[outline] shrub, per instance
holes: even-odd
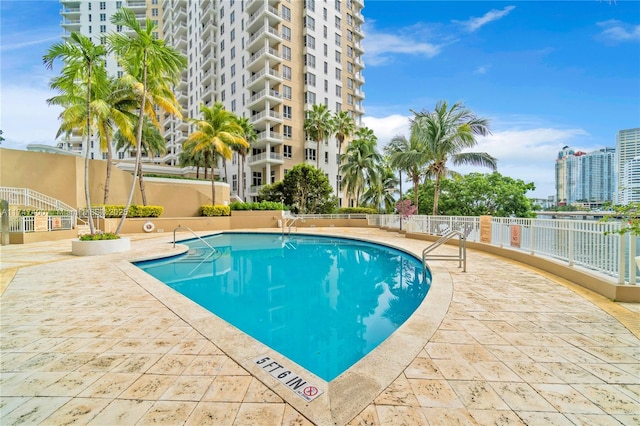
[[[79,237],[80,242],[81,241],[92,241],[109,240],[113,240],[118,239],[121,237],[120,236],[114,233],[104,232],[106,233],[100,232],[99,233],[91,234],[86,234]]]
[[[133,218],[137,217],[139,218],[158,217],[162,214],[164,210],[164,206],[141,206],[132,204],[129,209],[127,213],[127,218]],[[126,205],[104,205],[106,218],[120,218]]]
[[[218,216],[230,216],[231,210],[229,206],[219,205],[204,205],[200,207],[200,216],[205,216],[209,217]]]
[[[251,202],[247,203],[243,202],[234,202],[230,203],[230,209],[238,211],[243,210],[245,211],[250,210],[283,210],[283,204],[278,202],[268,201],[262,201],[260,202]]]
[[[375,208],[363,207],[343,207],[338,209],[338,214],[378,214],[378,212]]]

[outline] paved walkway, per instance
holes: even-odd
[[[69,241],[5,246],[1,247],[0,352],[0,424],[85,424],[102,425],[127,424],[304,425],[313,424],[285,395],[270,390],[270,382],[240,366],[218,347],[223,343],[206,339],[195,321],[176,314],[180,310],[162,301],[140,284],[138,278],[120,265],[125,255],[79,258],[71,256]],[[586,290],[530,268],[488,254],[471,251],[467,273],[460,272],[453,263],[433,262],[441,278],[446,274],[452,289],[446,312],[426,344],[387,388],[357,409],[347,422],[353,425],[640,425],[640,304],[617,304]],[[379,230],[323,228],[304,231],[350,234],[388,242],[415,252],[426,244]],[[132,235],[132,257],[167,251],[169,235]],[[345,400],[333,403],[332,411],[352,404]]]

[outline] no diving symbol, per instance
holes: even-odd
[[[316,387],[312,386],[308,386],[303,389],[303,391],[304,395],[308,397],[313,397],[317,395],[318,394],[318,390]]]

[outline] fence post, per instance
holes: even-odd
[[[629,284],[636,285],[636,264],[635,260],[636,254],[636,249],[637,237],[629,232],[629,256],[628,260],[629,264]]]
[[[574,266],[574,224],[573,220],[570,220],[567,227],[568,235],[568,262],[569,266]]]
[[[625,284],[625,269],[626,271],[625,262],[625,257],[626,235],[620,235],[619,238],[618,262],[618,284]]]
[[[535,253],[535,248],[534,250],[535,244],[535,221],[534,219],[530,219],[531,230],[530,245],[530,251],[531,255],[534,255]]]

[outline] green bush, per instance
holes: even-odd
[[[90,234],[86,234],[79,237],[80,242],[81,241],[92,241],[109,240],[113,240],[118,239],[121,237],[120,236],[114,233],[107,233],[109,232],[104,233],[100,232],[101,233]]]
[[[256,210],[283,210],[283,206],[282,203],[270,201],[252,202],[247,203],[243,202],[239,202],[232,202],[229,206],[231,210],[241,211]]]
[[[378,212],[375,208],[359,207],[343,207],[338,209],[338,214],[378,214]]]
[[[128,218],[141,218],[158,217],[162,214],[164,210],[164,206],[141,206],[132,204],[129,209],[127,215]],[[103,206],[94,206],[97,207],[105,207],[105,214],[106,218],[120,218],[126,205],[105,205]]]
[[[219,205],[204,205],[200,207],[200,216],[205,216],[209,217],[218,216],[230,216],[231,210],[229,206]]]

